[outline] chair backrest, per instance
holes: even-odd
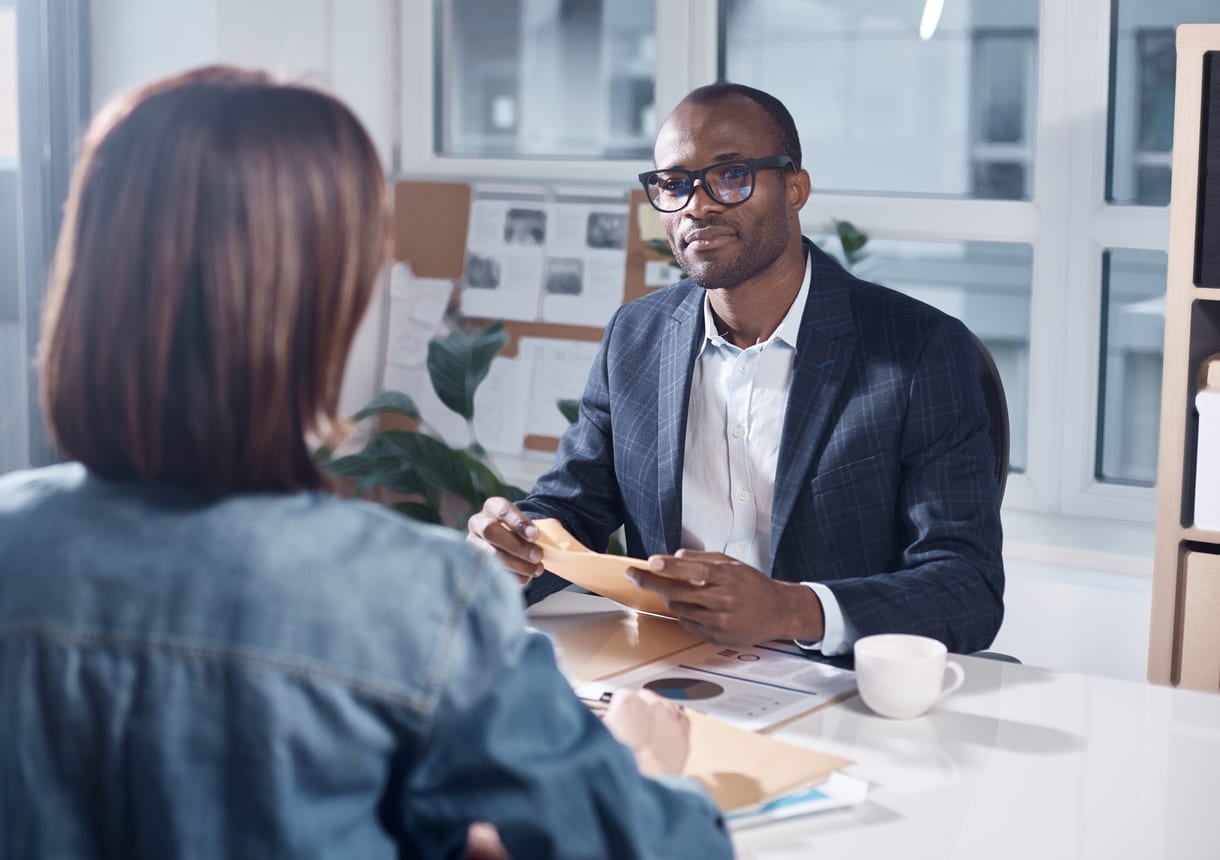
[[[993,359],[985,344],[975,335],[970,333],[979,353],[980,363],[980,380],[990,418],[990,428],[989,433],[995,454],[995,462],[994,473],[999,486],[1002,501],[1009,470],[1010,429],[1009,416],[1006,398],[1001,377]]]

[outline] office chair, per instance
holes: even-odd
[[[979,354],[980,381],[990,419],[989,434],[995,454],[994,475],[999,486],[1000,501],[1003,500],[1009,468],[1010,436],[1010,424],[1006,398],[1001,377],[990,352],[982,341],[971,332],[971,337]],[[1020,660],[1010,655],[993,651],[981,651],[970,655],[994,660],[1020,664]]]

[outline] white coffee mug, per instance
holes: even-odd
[[[956,662],[947,660],[947,648],[943,643],[928,637],[906,634],[881,634],[860,638],[854,645],[857,685],[862,699],[869,708],[880,715],[895,719],[909,719],[922,715],[938,701],[960,687],[964,680],[964,669]],[[946,668],[956,677],[945,687]]]

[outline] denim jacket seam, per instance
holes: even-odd
[[[404,706],[420,716],[428,716],[434,705],[431,695],[420,697],[402,689],[338,668],[286,657],[277,654],[229,645],[213,645],[177,640],[117,634],[101,631],[51,624],[47,625],[30,625],[0,626],[0,640],[40,639],[45,641],[83,645],[101,645],[148,652],[160,651],[169,654],[231,663],[247,667],[267,668],[302,680],[333,683],[373,699]]]
[[[476,589],[480,584],[483,567],[476,566],[462,578],[450,607],[449,615],[444,630],[446,635],[438,640],[437,647],[427,679],[423,695],[423,713],[430,717],[435,710],[441,692],[449,673],[449,662],[456,631],[462,615],[468,612]]]

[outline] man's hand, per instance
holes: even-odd
[[[525,584],[543,572],[542,549],[533,542],[538,535],[538,530],[531,520],[506,498],[500,497],[487,498],[481,511],[469,519],[467,542],[484,552],[494,556],[509,570],[517,575],[521,583]]]
[[[774,580],[752,567],[721,553],[681,550],[675,555],[652,555],[647,569],[631,568],[627,577],[644,589],[657,593],[682,624],[706,640],[717,644],[740,646],[776,639],[820,640],[824,633],[824,618],[820,602],[812,590],[802,585]]]

